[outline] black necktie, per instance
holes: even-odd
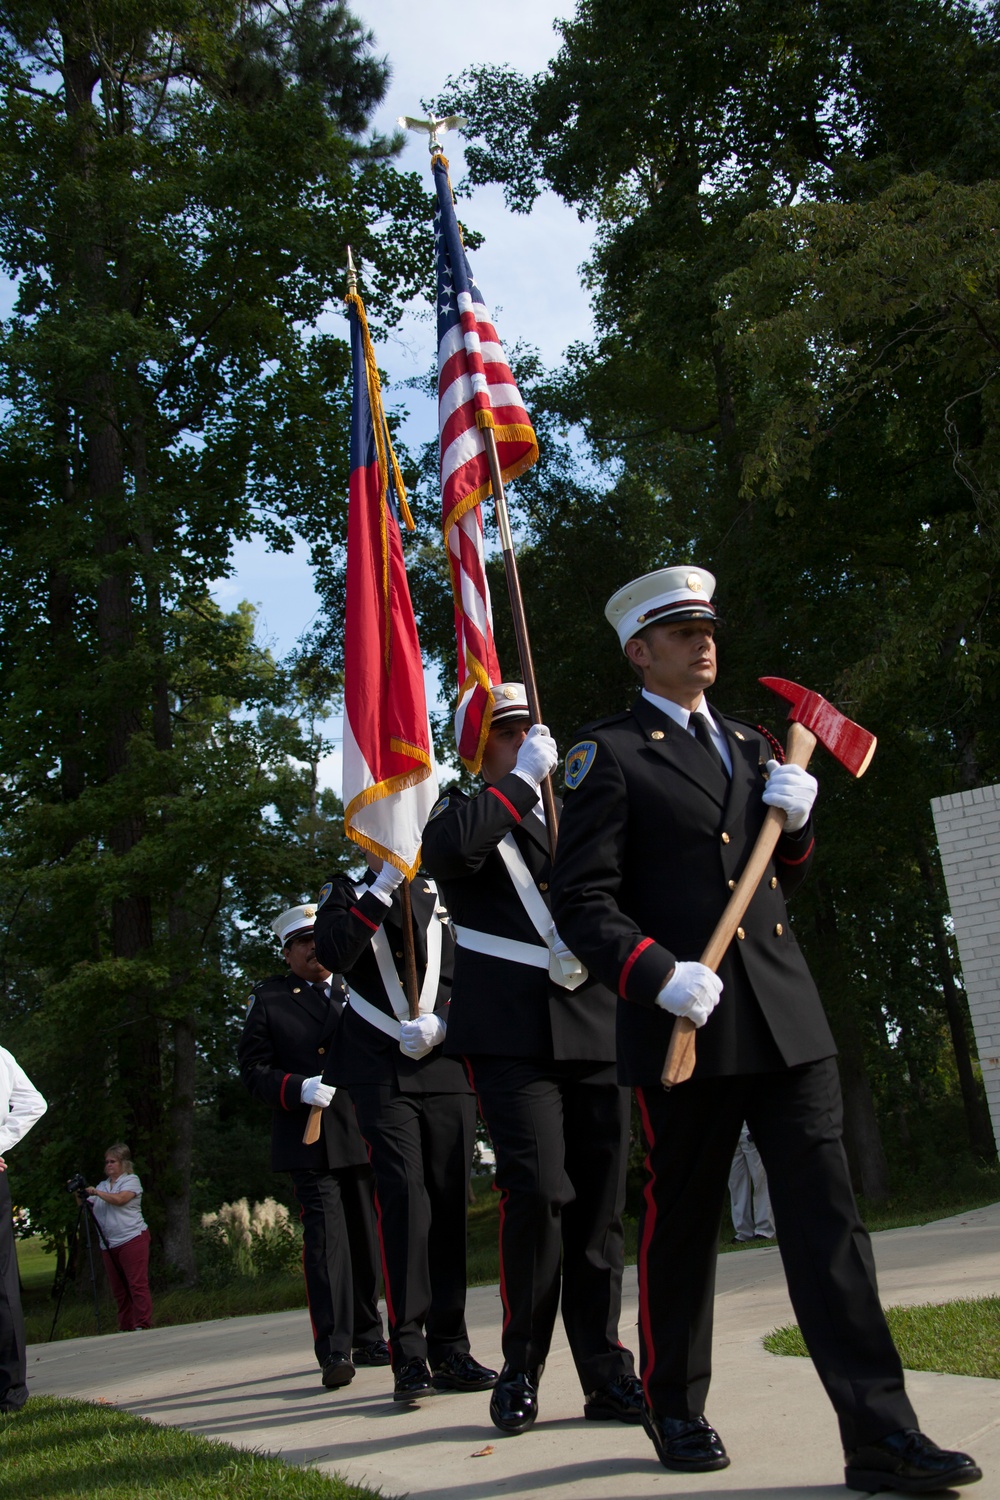
[[[726,769],[725,763],[715,743],[707,722],[701,713],[692,713],[689,720],[695,738],[709,756],[714,764],[728,780],[729,773]]]

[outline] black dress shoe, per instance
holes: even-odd
[[[643,1414],[643,1391],[639,1379],[632,1374],[624,1374],[592,1392],[585,1398],[584,1417],[590,1420],[616,1420],[630,1424],[640,1424]]]
[[[883,1490],[922,1494],[975,1482],[983,1477],[981,1471],[970,1456],[961,1452],[943,1450],[916,1429],[902,1429],[879,1440],[845,1453],[845,1483],[848,1488],[873,1493]]]
[[[510,1434],[519,1434],[532,1425],[538,1414],[538,1387],[542,1367],[521,1371],[513,1369],[505,1362],[493,1390],[490,1405],[490,1416],[494,1425],[503,1432]]]
[[[359,1345],[352,1350],[352,1359],[355,1367],[381,1367],[389,1365],[391,1361],[389,1345],[384,1339],[379,1339]]]
[[[325,1388],[332,1389],[348,1385],[353,1379],[355,1375],[355,1367],[351,1360],[345,1355],[335,1355],[322,1366],[322,1383]]]
[[[692,1419],[679,1419],[657,1416],[644,1409],[642,1417],[643,1424],[656,1449],[660,1461],[667,1469],[678,1472],[700,1472],[722,1469],[728,1466],[730,1461],[719,1436],[703,1416]]]
[[[393,1395],[393,1401],[404,1402],[413,1401],[431,1393],[434,1389],[427,1363],[422,1359],[413,1359],[404,1363],[395,1371]]]
[[[496,1385],[498,1376],[496,1371],[482,1365],[468,1353],[454,1353],[441,1360],[432,1370],[432,1381],[435,1389],[468,1392],[489,1389]]]

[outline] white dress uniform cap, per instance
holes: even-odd
[[[524,686],[521,682],[507,682],[492,686],[493,710],[492,723],[513,718],[531,718]]]
[[[688,619],[716,619],[716,611],[711,601],[716,582],[714,575],[702,568],[690,565],[679,565],[657,570],[634,580],[617,591],[606,604],[605,613],[609,622],[617,632],[623,650],[628,640],[648,624],[673,622]]]
[[[296,932],[305,930],[312,931],[317,908],[312,904],[294,907],[284,912],[272,921],[271,926],[283,948]]]

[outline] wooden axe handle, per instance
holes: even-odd
[[[715,973],[727,950],[769,864],[785,824],[786,814],[780,809],[769,806],[762,827],[743,872],[701,957],[701,962]],[[668,1089],[687,1080],[692,1074],[695,1064],[695,1026],[688,1018],[678,1017],[675,1021],[661,1077],[663,1088]],[[806,767],[817,742],[811,731],[793,721],[788,732],[785,763]]]
[[[322,1107],[314,1105],[311,1107],[305,1131],[303,1137],[303,1144],[308,1145],[315,1144],[319,1139],[321,1128]]]

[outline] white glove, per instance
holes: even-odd
[[[655,1004],[675,1015],[690,1019],[696,1028],[703,1026],[719,1000],[724,985],[715,973],[700,962],[692,961],[678,961],[669,980],[656,997]]]
[[[801,830],[808,820],[819,788],[816,778],[799,766],[792,764],[780,764],[774,759],[767,762],[768,779],[763,795],[763,801],[768,805],[783,809],[787,813],[785,831],[791,833]]]
[[[426,1055],[445,1038],[446,1026],[439,1016],[433,1013],[419,1016],[415,1019],[402,1022],[400,1030],[400,1050],[407,1056],[416,1060]]]
[[[387,906],[391,906],[392,893],[405,879],[404,873],[389,862],[385,862],[369,889],[371,893]]]
[[[541,782],[552,772],[558,761],[558,751],[556,743],[546,726],[541,724],[532,724],[517,754],[515,772],[534,786],[537,791]]]
[[[317,1075],[303,1080],[300,1092],[301,1102],[308,1105],[315,1105],[324,1109],[329,1105],[336,1091],[334,1087],[323,1083],[321,1076]]]

